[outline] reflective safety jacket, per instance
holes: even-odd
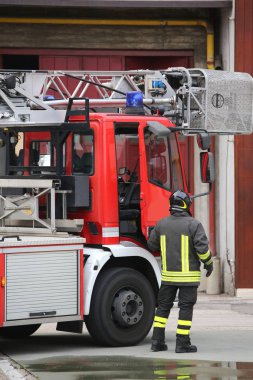
[[[203,227],[201,223],[186,212],[179,211],[159,221],[151,232],[150,237],[148,241],[148,245],[151,251],[161,251],[162,267],[162,283],[166,285],[179,285],[192,286],[199,285],[200,281],[200,262],[203,262],[206,268],[212,263],[212,258],[209,249],[209,243]]]

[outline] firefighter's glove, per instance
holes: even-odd
[[[210,265],[204,265],[204,270],[205,268],[207,272],[206,273],[206,277],[209,277],[213,271],[213,263],[208,264]]]

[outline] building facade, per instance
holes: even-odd
[[[106,1],[55,0],[52,5],[52,1],[12,0],[0,0],[0,68],[6,69],[65,70],[105,70],[162,69],[172,66],[195,67],[253,72],[252,0],[172,0],[162,1],[138,0]],[[210,197],[197,198],[195,202],[195,215],[202,221],[209,233],[212,251],[220,260],[220,290],[230,294],[250,294],[253,289],[251,270],[253,266],[253,239],[250,234],[251,224],[249,209],[249,196],[253,180],[249,164],[253,142],[253,138],[248,136],[235,138],[231,137],[217,137],[212,141],[216,159],[216,183],[215,190]],[[193,138],[182,138],[182,147],[188,184],[192,193],[206,192],[206,186],[201,183],[199,176],[199,151]],[[206,289],[206,284],[202,283],[202,288]]]

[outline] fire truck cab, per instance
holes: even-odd
[[[159,219],[168,215],[168,200],[172,191],[179,188],[187,190],[181,164],[177,136],[173,131],[174,126],[167,118],[141,115],[90,113],[86,110],[69,115],[68,120],[60,127],[17,127],[5,131],[6,178],[18,181],[25,179],[33,179],[39,181],[53,180],[58,182],[55,193],[55,225],[58,231],[77,234],[85,239],[84,294],[84,314],[88,329],[98,342],[116,345],[133,344],[142,339],[149,331],[152,321],[156,295],[160,279],[159,267],[155,258],[148,250],[146,243],[150,230]],[[51,200],[43,194],[39,196],[36,225],[44,224],[51,216],[52,207]],[[22,217],[17,223],[18,215],[15,219],[6,217],[4,221],[5,227],[24,228],[35,223]],[[7,194],[12,197],[29,190],[23,188]],[[1,330],[4,335],[15,328],[8,327]],[[65,321],[65,328],[62,322],[59,329],[68,329]],[[104,324],[112,323],[109,329]],[[114,285],[114,291],[110,290]]]

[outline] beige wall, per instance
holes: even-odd
[[[126,49],[137,50],[194,50],[194,57],[195,67],[205,67],[206,63],[206,30],[202,27],[165,27],[111,26],[102,26],[58,25],[20,24],[0,24],[0,48],[7,48],[66,49],[97,49],[122,50]]]

